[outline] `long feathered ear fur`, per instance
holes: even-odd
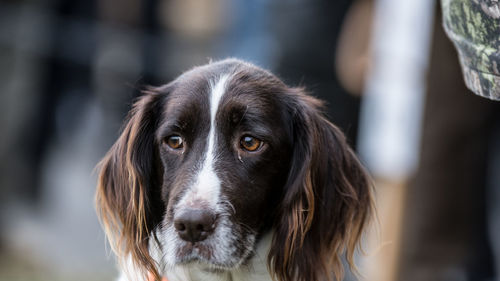
[[[138,99],[129,113],[128,120],[119,138],[98,166],[100,170],[96,196],[96,203],[97,211],[111,245],[122,264],[127,258],[142,275],[152,274],[157,280],[161,280],[155,263],[148,252],[148,246],[152,231],[161,219],[154,216],[159,213],[154,208],[161,208],[161,203],[157,202],[159,189],[156,185],[161,178],[157,175],[154,162],[156,158],[155,141],[154,133],[159,119],[162,101],[160,93],[148,92]]]
[[[292,89],[289,97],[288,108],[292,117],[291,128],[294,142],[293,155],[290,172],[282,201],[274,227],[274,234],[269,256],[269,263],[277,281],[342,280],[344,272],[341,258],[344,253],[350,266],[355,269],[353,256],[373,209],[372,185],[369,177],[353,152],[349,147],[343,134],[338,128],[324,118],[321,113],[321,102],[304,94],[302,89]]]

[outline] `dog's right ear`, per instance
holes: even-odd
[[[154,163],[156,155],[155,134],[160,118],[166,94],[165,88],[145,91],[141,97],[135,102],[128,116],[128,120],[119,138],[98,166],[100,170],[96,195],[96,206],[98,214],[112,248],[117,255],[121,263],[126,259],[131,259],[135,267],[145,276],[152,274],[157,280],[161,279],[154,261],[149,254],[148,247],[150,237],[154,228],[159,222],[160,218],[155,218],[153,209],[156,208],[153,194],[159,189],[159,185]]]

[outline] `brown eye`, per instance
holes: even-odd
[[[243,136],[240,140],[240,144],[243,149],[252,152],[258,150],[262,145],[262,141],[254,137],[247,135],[245,136]]]
[[[177,135],[172,135],[167,138],[166,143],[170,148],[175,149],[179,149],[183,148],[183,141],[182,137],[181,137]]]

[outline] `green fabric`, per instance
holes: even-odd
[[[441,0],[443,15],[443,21],[445,30],[452,41],[453,41],[458,52],[464,76],[465,82],[468,88],[478,95],[495,100],[500,100],[500,5],[499,0]]]

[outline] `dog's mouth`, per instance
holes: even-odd
[[[212,272],[216,272],[230,270],[236,265],[227,261],[225,263],[221,263],[214,255],[215,251],[211,245],[207,245],[207,243],[201,243],[199,242],[195,243],[187,242],[177,249],[176,258],[177,256],[177,263],[181,265],[198,264],[206,265],[206,271]]]
[[[213,252],[212,248],[202,243],[197,243],[185,242],[182,246],[178,248],[176,255],[180,263],[187,263],[201,261],[207,261],[211,260],[213,256]]]

